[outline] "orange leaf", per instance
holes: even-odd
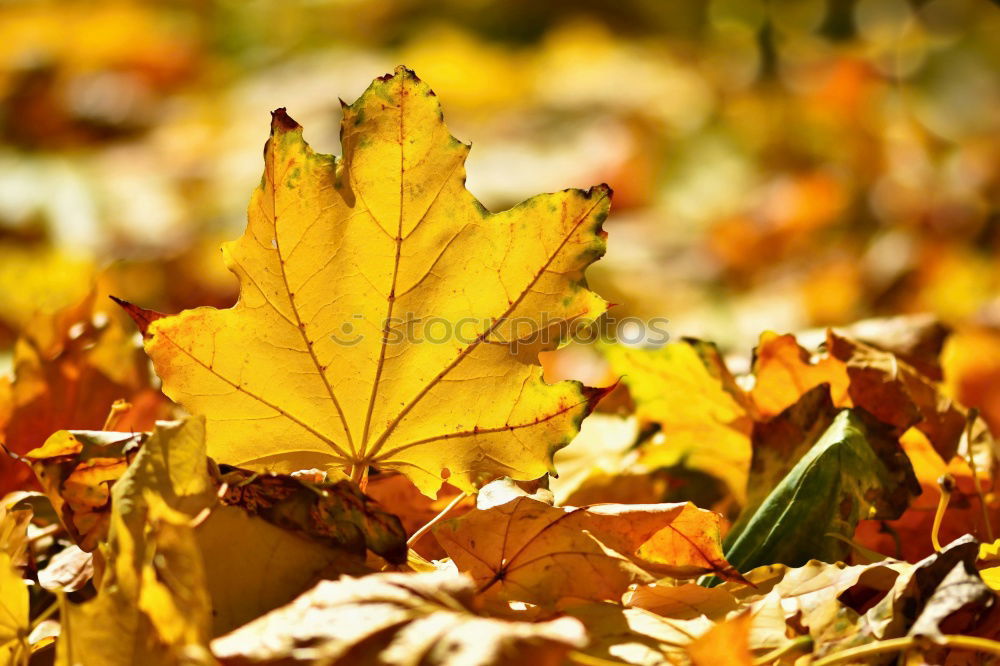
[[[830,384],[832,397],[836,406],[851,406],[847,395],[848,377],[842,364],[835,359],[827,358],[813,359],[807,350],[800,346],[792,334],[779,335],[772,332],[766,332],[761,335],[755,354],[753,369],[756,381],[751,393],[751,397],[762,417],[774,416],[795,403],[805,392],[822,383]]]
[[[471,573],[481,593],[494,600],[515,600],[544,605],[586,600],[618,600],[631,583],[647,583],[664,576],[688,578],[711,572],[736,581],[742,578],[723,558],[720,541],[720,516],[687,503],[634,505],[603,504],[580,508],[556,508],[538,500],[522,496],[487,509],[480,509],[436,527],[436,537],[461,570]]]

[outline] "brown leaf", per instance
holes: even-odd
[[[831,330],[827,336],[827,346],[831,355],[846,364],[850,383],[848,391],[853,404],[864,408],[882,421],[895,427],[899,435],[913,425],[925,433],[940,455],[946,460],[950,459],[955,453],[965,425],[965,416],[938,389],[933,382],[893,354],[838,334]]]
[[[282,528],[352,553],[364,559],[366,547],[395,565],[406,561],[406,536],[399,518],[383,510],[349,481],[325,482],[311,482],[302,477],[270,474],[258,474],[228,466],[221,466],[222,473],[218,481],[227,485],[221,500],[224,505],[237,506]]]
[[[837,327],[838,333],[893,354],[930,379],[936,381],[942,381],[941,353],[951,333],[951,329],[932,314],[917,314],[864,320],[842,327]]]
[[[94,574],[93,554],[82,550],[77,545],[70,545],[52,557],[47,566],[38,572],[39,584],[44,588],[50,590],[63,590],[67,592],[72,592],[83,588],[90,580]]]
[[[415,574],[380,573],[364,577],[322,582],[291,603],[211,642],[213,654],[226,666],[281,664],[324,664],[330,666],[364,664],[515,666],[523,664],[555,666],[561,663],[569,651],[587,643],[581,622],[567,617],[540,623],[512,622],[477,616],[474,611],[474,585],[467,577],[439,572]]]

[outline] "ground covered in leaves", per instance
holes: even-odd
[[[538,195],[504,212],[490,212],[464,187],[467,146],[448,133],[437,96],[411,71],[402,67],[376,81],[342,113],[342,158],[316,153],[285,109],[274,111],[261,182],[251,197],[246,232],[223,247],[222,260],[240,281],[239,301],[229,309],[202,307],[167,315],[92,291],[68,307],[33,316],[15,343],[13,377],[0,383],[0,435],[8,453],[1,465],[0,639],[8,663],[109,664],[753,664],[968,663],[1000,654],[1000,547],[996,480],[1000,338],[983,328],[956,335],[931,316],[861,321],[806,339],[764,331],[746,364],[722,355],[711,341],[684,339],[651,350],[602,338],[595,346],[612,379],[602,387],[546,381],[539,359],[607,317],[608,303],[586,285],[584,271],[604,254],[613,195],[607,186]]]

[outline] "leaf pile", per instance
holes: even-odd
[[[819,351],[806,350],[793,335],[763,334],[746,373],[735,373],[713,343],[686,339],[651,351],[604,340],[599,349],[620,383],[604,389],[544,380],[537,354],[561,347],[573,327],[594,325],[608,305],[587,287],[583,272],[604,253],[610,190],[605,186],[538,196],[501,213],[490,213],[464,188],[467,147],[449,135],[435,94],[413,72],[400,67],[344,108],[341,158],[315,153],[284,109],[274,113],[262,182],[252,196],[246,233],[222,249],[226,265],[240,279],[240,300],[230,309],[203,307],[168,316],[119,300],[137,324],[168,404],[118,324],[94,325],[92,299],[68,309],[36,335],[19,342],[16,376],[2,387],[0,422],[11,458],[0,470],[7,494],[0,511],[0,650],[9,664],[404,664],[408,665],[884,663],[902,652],[928,663],[956,663],[965,654],[1000,651],[996,478],[997,446],[989,424],[957,400],[979,401],[970,376],[938,322],[908,318],[828,331]]]

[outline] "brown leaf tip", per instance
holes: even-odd
[[[593,186],[586,192],[586,197],[589,199],[595,196],[608,198],[609,200],[613,198],[614,190],[606,183],[600,183],[599,185]]]
[[[109,294],[109,298],[122,307],[129,316],[133,319],[142,335],[146,336],[149,325],[159,319],[166,317],[167,315],[155,311],[144,309],[129,302]]]
[[[277,130],[289,132],[301,129],[300,125],[288,115],[285,108],[282,107],[272,111],[272,133]]]
[[[617,389],[623,378],[619,376],[612,385],[604,387],[590,387],[584,386],[583,389],[587,402],[587,407],[586,414],[593,412],[596,408],[599,402],[608,395]]]

